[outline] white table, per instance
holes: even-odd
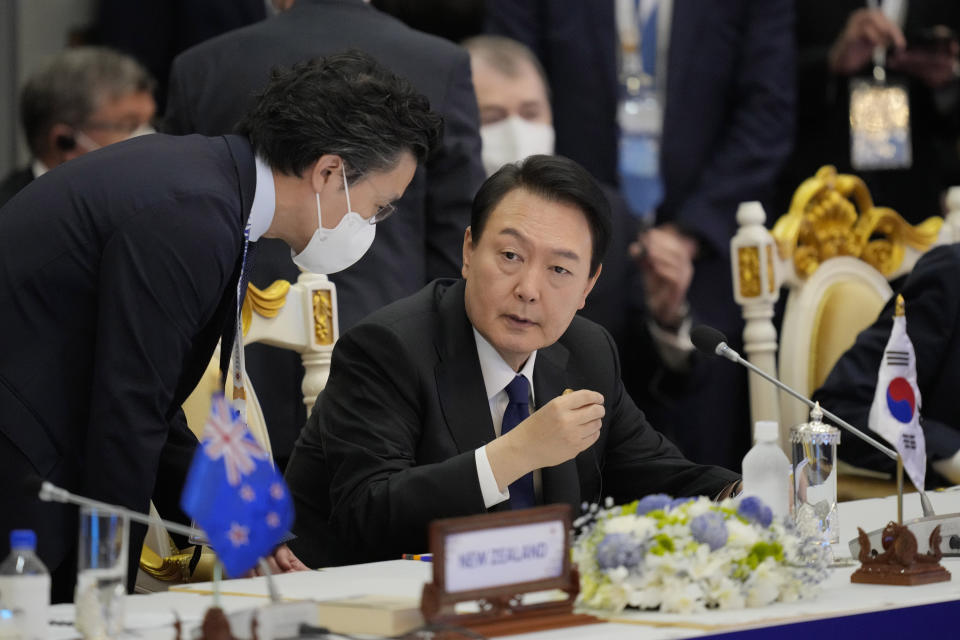
[[[901,608],[933,603],[955,601],[960,612],[960,558],[945,558],[943,564],[954,576],[950,582],[910,587],[853,584],[848,580],[856,566],[834,568],[817,597],[794,603],[779,603],[761,608],[730,611],[708,611],[690,615],[630,611],[620,614],[608,623],[514,636],[523,640],[566,640],[589,638],[652,640],[693,637],[729,631]],[[418,597],[426,580],[431,580],[431,563],[398,560],[276,576],[276,584],[284,599],[324,599],[364,594]],[[174,613],[180,616],[186,630],[198,623],[212,602],[211,583],[182,586],[163,594],[131,596],[127,599],[127,627],[137,630],[137,637],[152,639],[172,638]],[[841,544],[835,547],[836,557],[850,557],[846,541],[855,536],[858,525],[868,531],[879,528],[896,517],[895,498],[887,498],[840,504]],[[265,578],[229,580],[223,583],[222,606],[228,613],[265,604],[268,598]],[[938,514],[960,512],[960,487],[948,491],[930,493],[931,502]],[[919,517],[921,512],[917,495],[905,498],[904,519]],[[63,621],[73,620],[73,605],[56,605],[51,618]],[[51,627],[51,638],[74,638],[78,635],[70,626]]]

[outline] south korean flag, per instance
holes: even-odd
[[[917,489],[922,491],[924,487],[926,466],[925,438],[919,420],[921,404],[921,397],[917,384],[915,351],[907,333],[903,297],[898,295],[893,325],[880,367],[874,399],[869,413],[869,427],[893,445],[902,457],[907,474]]]

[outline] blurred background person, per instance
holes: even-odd
[[[655,403],[677,402],[687,380],[680,374],[687,370],[692,348],[689,338],[690,319],[687,312],[686,295],[693,272],[693,263],[671,235],[658,244],[649,240],[661,231],[653,229],[630,246],[637,233],[637,223],[616,188],[601,184],[612,210],[611,244],[601,276],[580,313],[605,327],[619,346],[624,382],[635,401],[646,410]],[[483,35],[468,39],[463,44],[470,54],[473,79],[480,114],[484,169],[489,176],[505,164],[519,161],[536,154],[553,154],[555,136],[547,81],[542,67],[530,48],[514,40],[500,36]],[[656,427],[670,437],[673,431],[671,424]]]
[[[649,237],[646,247],[668,241],[680,243],[695,268],[687,296],[694,322],[710,324],[724,332],[735,349],[742,344],[743,321],[733,299],[728,243],[737,229],[735,214],[740,201],[771,199],[776,178],[791,149],[794,101],[793,3],[789,0],[734,0],[715,2],[645,0],[633,5],[639,22],[630,26],[640,38],[644,72],[651,76],[660,104],[662,122],[656,171],[662,190],[659,204],[652,207],[652,224],[662,233]],[[575,159],[601,181],[615,185],[619,181],[617,108],[621,94],[618,41],[624,25],[618,24],[614,1],[584,3],[574,0],[487,0],[488,30],[527,43],[544,66],[551,87],[557,153]],[[651,415],[651,424],[677,425],[672,439],[690,460],[737,469],[751,442],[746,375],[715,359],[698,368],[696,392],[690,401]]]
[[[271,6],[269,0],[138,0],[134,3],[127,0],[98,0],[95,24],[87,35],[91,42],[114,48],[132,56],[144,65],[158,81],[157,97],[161,112],[165,108],[167,89],[166,85],[173,59],[184,50],[218,35],[265,19]]]
[[[823,164],[834,164],[841,173],[855,173],[866,182],[875,203],[893,208],[913,224],[942,212],[941,197],[947,187],[960,183],[960,156],[957,145],[960,134],[960,64],[957,34],[960,29],[960,4],[956,0],[884,1],[876,8],[869,8],[864,0],[796,0],[796,35],[798,51],[797,77],[798,95],[795,151],[782,176],[777,200],[776,215],[787,212],[793,191]],[[911,166],[881,170],[857,170],[851,164],[850,87],[852,79],[872,77],[874,52],[878,48],[886,52],[887,84],[902,83],[908,91],[910,112]]]
[[[476,100],[471,82],[469,57],[460,46],[412,29],[360,0],[284,0],[279,14],[264,21],[222,35],[185,52],[174,61],[165,124],[165,131],[176,134],[199,133],[211,135],[230,133],[254,91],[267,81],[271,67],[354,48],[364,51],[405,79],[428,98],[432,107],[444,117],[444,138],[435,153],[420,167],[397,207],[401,213],[378,233],[369,252],[357,264],[330,277],[338,291],[339,327],[342,332],[379,307],[412,293],[437,277],[457,277],[460,269],[462,235],[469,223],[472,198],[483,179]],[[251,345],[247,350],[247,369],[260,400],[277,462],[282,469],[307,415],[300,390],[303,370],[299,354],[263,345]],[[283,242],[267,241],[260,247],[250,282],[262,288],[279,279],[295,282],[300,273]]]
[[[157,108],[153,97],[154,81],[147,71],[131,57],[100,47],[81,47],[63,50],[29,78],[21,93],[20,102],[21,123],[32,157],[29,165],[11,172],[0,185],[0,207],[31,181],[59,164],[90,151],[139,134],[152,132],[151,122]]]

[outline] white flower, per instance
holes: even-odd
[[[721,609],[739,609],[745,606],[746,600],[739,584],[728,578],[724,577],[708,589],[707,596],[708,601],[714,603]]]
[[[760,540],[760,536],[755,527],[751,525],[743,523],[738,518],[732,518],[726,521],[726,525],[728,534],[727,545],[741,548],[750,550]]]
[[[610,579],[612,583],[619,584],[624,582],[629,574],[629,570],[622,566],[620,566],[613,569],[608,570],[607,574]]]
[[[621,585],[605,584],[600,586],[589,604],[591,606],[617,612],[621,611],[628,605],[628,592]]]
[[[684,510],[691,519],[699,515],[701,515],[713,509],[714,503],[706,498],[702,497],[694,501],[684,505]]]
[[[688,613],[705,609],[703,589],[697,584],[674,578],[665,581],[662,591],[661,610],[665,612]]]
[[[766,605],[776,600],[779,595],[780,589],[786,578],[773,558],[767,558],[758,566],[746,581],[747,593],[747,605],[753,607]]]

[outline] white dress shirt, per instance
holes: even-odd
[[[259,156],[255,156],[256,180],[254,197],[247,223],[249,231],[249,241],[256,242],[269,229],[275,213],[276,201],[275,186],[272,173],[269,167]]]
[[[502,358],[488,341],[474,328],[474,334],[481,371],[486,391],[495,433],[498,438],[501,434],[503,415],[509,402],[505,387],[519,374],[527,378],[529,384],[531,414],[534,408],[533,373],[536,356],[536,350],[531,354],[519,372],[514,371]],[[475,449],[475,458],[478,477],[486,509],[510,498],[509,489],[500,492],[485,451],[486,447]],[[535,489],[538,489],[538,475],[535,471]]]

